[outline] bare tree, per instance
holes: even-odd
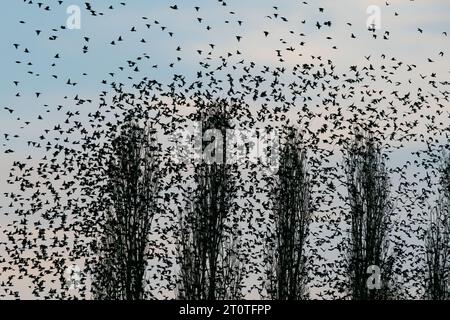
[[[149,232],[156,210],[158,186],[157,149],[152,129],[142,128],[135,123],[131,122],[124,125],[120,134],[112,143],[112,156],[108,169],[107,193],[110,198],[110,204],[107,210],[107,220],[104,227],[104,232],[100,247],[99,263],[96,269],[94,280],[94,295],[100,299],[120,299],[135,300],[143,298],[144,290],[144,276],[146,265]]]
[[[238,239],[230,227],[230,216],[236,191],[233,176],[232,165],[227,163],[226,154],[226,146],[227,142],[226,131],[230,124],[223,104],[215,104],[208,107],[201,120],[202,126],[201,132],[209,141],[202,141],[202,150],[206,152],[208,145],[213,147],[210,154],[194,167],[194,177],[196,186],[192,194],[189,210],[186,217],[180,219],[181,225],[179,252],[181,268],[181,282],[178,290],[180,299],[201,300],[237,299],[241,297],[241,267],[238,250]]]
[[[449,289],[450,281],[449,275],[450,263],[450,159],[448,156],[440,170],[441,174],[439,184],[440,188],[439,197],[436,205],[430,216],[430,221],[425,240],[426,252],[426,264],[427,268],[426,279],[426,298],[433,300],[442,300],[449,299],[450,295]]]
[[[344,154],[344,164],[346,176],[346,183],[348,195],[346,200],[349,207],[349,218],[351,227],[350,231],[347,255],[348,262],[349,288],[352,299],[358,300],[387,299],[391,296],[391,285],[393,266],[393,256],[388,253],[389,247],[389,234],[391,226],[391,217],[393,213],[393,205],[390,193],[390,182],[382,150],[375,139],[371,134],[364,135],[356,134],[355,138]],[[373,288],[367,283],[373,281]],[[373,271],[374,278],[370,278]]]
[[[280,153],[279,167],[273,192],[273,200],[274,204],[273,217],[275,224],[275,232],[269,246],[268,259],[270,267],[268,274],[269,285],[267,289],[271,298],[281,300],[292,300],[305,299],[307,295],[306,284],[307,278],[305,245],[312,217],[311,192],[311,185],[308,173],[306,153],[301,139],[293,128],[289,128],[285,142]]]

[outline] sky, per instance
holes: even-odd
[[[215,44],[215,57],[223,53],[239,50],[244,58],[261,65],[276,64],[276,49],[298,43],[298,33],[304,33],[305,46],[286,58],[288,65],[305,61],[309,55],[322,55],[336,61],[337,67],[346,70],[350,65],[364,61],[364,56],[379,56],[382,52],[411,64],[416,64],[422,73],[449,69],[446,57],[437,58],[438,52],[448,49],[448,39],[441,34],[449,28],[448,15],[450,4],[446,1],[390,1],[387,7],[384,1],[319,1],[306,5],[299,1],[227,1],[226,8],[216,1],[196,1],[179,3],[177,11],[169,9],[170,1],[132,1],[123,6],[117,1],[98,1],[93,7],[104,12],[103,16],[91,16],[84,8],[83,1],[64,1],[62,6],[55,6],[56,1],[48,1],[52,9],[47,11],[38,8],[37,4],[29,5],[21,1],[8,1],[4,6],[5,14],[1,22],[2,83],[0,87],[1,125],[4,133],[16,133],[18,127],[26,126],[18,132],[21,137],[3,142],[3,151],[13,146],[18,153],[25,152],[27,138],[41,133],[43,129],[60,120],[63,114],[55,112],[47,113],[42,121],[35,121],[38,115],[59,105],[70,104],[75,96],[88,97],[94,101],[105,87],[100,81],[111,79],[110,72],[115,72],[114,78],[130,85],[138,80],[140,75],[162,80],[168,80],[173,71],[185,75],[194,75],[198,69],[199,56],[195,50],[208,50],[209,44]],[[386,30],[390,31],[389,41],[373,40],[366,28],[366,22],[370,15],[365,12],[370,5],[379,5],[381,14],[381,33]],[[125,65],[127,60],[133,60],[145,52],[150,58],[132,80],[126,78],[129,74],[126,69],[123,73],[117,68]],[[81,6],[81,29],[60,30],[68,18],[66,8],[73,4]],[[277,5],[279,14],[287,18],[289,22],[264,18],[276,11],[272,8]],[[333,21],[332,29],[324,27],[318,30],[314,27],[314,20]],[[178,56],[182,58],[173,68],[167,68]],[[120,36],[124,39],[113,46],[109,44]],[[16,111],[11,115],[2,107],[11,107]],[[433,64],[424,63],[428,57],[436,58]],[[158,26],[166,26],[173,36],[169,35]],[[82,48],[86,43],[90,50],[83,55]],[[268,39],[264,37],[263,30],[271,30]],[[78,84],[74,86],[65,84],[68,79]],[[59,36],[54,42],[47,39],[52,35]],[[241,43],[236,41],[235,35],[242,35]],[[325,8],[323,13],[318,12],[319,5]],[[14,49],[13,43],[21,44],[18,49]],[[207,25],[211,25],[212,33],[206,30]],[[145,38],[147,43],[139,43],[140,38]],[[36,99],[35,92],[41,92],[40,98]],[[31,125],[25,126],[24,121],[32,121]],[[286,40],[288,44],[280,44],[280,39]],[[133,25],[138,32],[130,32]],[[417,28],[423,29],[423,33],[419,35]],[[43,30],[38,37],[35,30]],[[194,6],[200,6],[199,12],[195,11]],[[243,21],[243,25],[238,27],[238,20]],[[331,45],[336,45],[338,50],[331,49]],[[87,44],[83,37],[91,38]],[[197,16],[203,19],[200,24],[197,20]],[[152,27],[146,28],[145,23],[150,23]],[[182,51],[174,52],[179,45]],[[353,32],[357,38],[349,38]],[[324,40],[328,35],[334,39]],[[13,81],[19,81],[18,86],[14,85]],[[19,116],[21,120],[12,121]],[[8,155],[1,161],[7,161]],[[57,53],[61,58],[55,59]],[[27,48],[29,53],[22,52]]]
[[[218,62],[220,56],[239,51],[236,61],[243,59],[255,62],[257,66],[279,66],[276,50],[294,46],[297,50],[285,56],[284,67],[310,61],[312,56],[321,56],[334,61],[339,72],[346,72],[351,65],[364,63],[369,55],[374,63],[381,63],[380,56],[384,54],[398,59],[409,65],[417,64],[417,73],[425,74],[438,73],[441,79],[448,79],[449,71],[450,39],[442,33],[450,31],[450,2],[443,0],[393,0],[389,1],[363,0],[342,0],[302,1],[272,0],[226,1],[226,7],[220,1],[162,1],[134,0],[122,5],[120,1],[99,1],[91,2],[94,9],[105,14],[93,16],[85,8],[84,1],[65,1],[59,6],[56,1],[43,1],[41,9],[36,2],[8,0],[2,4],[3,15],[0,24],[0,51],[2,55],[0,62],[0,140],[0,207],[8,207],[4,193],[12,191],[11,186],[5,183],[13,160],[24,161],[31,153],[33,162],[42,157],[41,151],[31,149],[27,142],[36,139],[48,129],[65,120],[67,112],[79,112],[82,118],[97,108],[100,92],[111,89],[102,80],[122,82],[129,88],[145,76],[168,84],[175,72],[193,80],[201,62],[213,44],[215,53],[210,58]],[[372,5],[380,6],[381,27],[376,33],[379,39],[374,39],[366,26],[368,17],[367,8]],[[66,11],[69,5],[78,5],[81,9],[81,29],[62,29],[70,15]],[[419,146],[412,144],[392,155],[392,166],[405,162]],[[139,64],[139,72],[133,72],[127,62],[145,56]],[[332,27],[315,28],[315,21],[329,21],[333,23]],[[92,103],[77,105],[73,99],[77,97],[91,99]],[[398,78],[405,83],[409,76],[403,72]],[[286,18],[286,22],[273,17],[274,12]],[[389,31],[389,40],[381,39],[385,31]],[[168,7],[177,4],[178,11]],[[47,4],[52,10],[43,10]],[[268,36],[263,35],[266,30],[271,32]],[[57,36],[56,40],[48,40],[52,36]],[[57,106],[64,106],[56,113]],[[86,44],[89,51],[83,53]],[[8,220],[0,216],[0,222]],[[68,79],[76,86],[67,84]],[[429,64],[428,57],[435,61]],[[14,110],[11,114],[5,107]],[[444,57],[438,56],[442,50]],[[12,149],[14,153],[4,153]],[[242,36],[238,42],[236,36]]]

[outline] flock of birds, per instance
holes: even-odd
[[[246,17],[229,1],[219,0],[209,5],[223,10],[225,28],[237,30],[231,50],[221,54],[217,18],[208,18],[208,11],[201,7],[183,2],[167,5],[166,14],[193,19],[181,22],[194,25],[216,37],[216,43],[206,43],[188,53],[181,40],[167,56],[171,61],[166,65],[153,61],[150,52],[134,58],[124,57],[124,64],[105,74],[97,97],[88,97],[81,91],[72,98],[66,96],[55,106],[46,104],[35,120],[24,120],[13,105],[4,106],[2,116],[15,123],[16,132],[3,132],[2,152],[14,159],[3,194],[6,203],[0,203],[5,241],[0,246],[0,297],[20,297],[27,291],[35,297],[60,298],[89,297],[88,280],[78,292],[67,291],[64,275],[68,264],[81,263],[87,275],[99,244],[98,240],[106,210],[102,203],[102,187],[106,181],[105,166],[111,156],[109,145],[125,122],[132,120],[148,121],[161,137],[170,137],[195,121],[203,106],[216,103],[228,106],[227,112],[236,129],[259,129],[270,133],[285,125],[297,126],[303,137],[313,184],[314,219],[308,244],[308,254],[311,294],[321,298],[339,298],[345,294],[344,253],[342,242],[348,231],[346,196],[340,152],[351,142],[356,129],[372,133],[383,147],[392,181],[392,194],[396,207],[390,238],[396,257],[395,269],[402,297],[413,298],[421,295],[421,282],[425,275],[424,241],[429,212],[434,202],[441,160],[448,147],[449,70],[427,71],[427,65],[445,62],[448,52],[443,49],[433,53],[419,65],[385,52],[362,57],[361,62],[346,66],[328,56],[348,45],[332,36],[333,27],[343,23],[329,18],[327,5],[318,6],[312,1],[299,1],[298,5],[313,10],[314,16],[292,21],[279,5],[273,5],[268,15],[260,17],[265,24],[259,32],[263,40],[272,41],[281,28],[285,33],[267,63],[254,62],[244,44],[249,40]],[[173,142],[162,139],[161,170],[163,176],[160,206],[150,234],[148,298],[171,298],[177,283],[176,250],[177,219],[187,206],[186,194],[192,191],[192,173],[189,168],[173,161]],[[239,221],[239,252],[245,264],[244,297],[257,297],[264,294],[264,244],[271,220],[271,199],[267,181],[260,176],[265,164],[245,163],[237,179],[237,209],[230,213],[229,221]],[[130,37],[153,51],[158,51],[147,31],[157,29],[163,39],[177,41],[176,25],[171,26],[154,17],[144,16],[126,31],[106,44],[94,43],[95,35],[82,30],[80,55],[88,55],[92,47],[104,45],[111,53]],[[49,77],[75,89],[96,70],[82,70],[78,80],[55,71],[57,65],[64,65],[64,55],[59,51],[49,61],[48,75],[34,71],[33,49],[18,40],[11,45],[20,57],[11,63],[26,67],[27,71],[9,82],[17,90],[16,97],[19,102],[23,92],[20,86],[31,77]],[[380,41],[381,48],[386,48],[394,34],[388,30],[369,30],[352,22],[345,22],[349,41],[356,41],[365,36],[367,41]],[[102,4],[86,2],[81,12],[99,20],[111,11],[121,11],[129,5],[125,2]],[[46,30],[29,26],[39,41],[57,42],[66,35],[66,26]],[[23,130],[45,121],[48,128],[24,143],[30,152],[15,152]],[[310,41],[307,31],[298,32],[298,27],[325,37],[319,40],[331,50],[319,55],[308,55]],[[22,5],[50,13],[69,4],[65,1],[38,2],[34,0],[24,0]],[[177,68],[194,56],[197,62],[188,72],[177,73]],[[34,91],[36,105],[41,105],[48,91]],[[169,80],[156,80],[151,75],[155,69],[162,70]],[[402,15],[386,2],[382,9],[395,17]],[[447,31],[441,30],[443,48],[448,48]],[[418,26],[415,32],[419,38],[427,32],[426,27]],[[64,119],[53,124],[53,114],[57,114]],[[413,7],[419,1],[404,1]],[[27,21],[19,20],[19,24],[27,26]]]

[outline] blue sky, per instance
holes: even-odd
[[[19,1],[8,1],[3,6],[4,14],[1,21],[1,40],[0,48],[2,55],[0,66],[2,80],[0,88],[0,124],[6,130],[14,131],[17,127],[3,106],[9,106],[16,110],[14,114],[28,120],[34,119],[42,111],[44,104],[55,105],[69,103],[63,97],[73,98],[77,94],[95,99],[105,87],[100,84],[102,79],[111,79],[108,72],[115,72],[115,78],[130,85],[144,76],[168,81],[173,70],[166,67],[179,56],[183,59],[175,65],[173,71],[188,76],[196,73],[200,57],[195,50],[207,51],[210,43],[215,45],[215,58],[227,52],[242,51],[242,57],[260,64],[276,64],[275,49],[282,48],[279,39],[284,39],[289,43],[285,46],[299,44],[298,33],[305,33],[305,45],[302,49],[303,58],[313,53],[333,58],[338,68],[345,70],[353,63],[363,61],[364,56],[386,53],[416,64],[426,72],[448,69],[447,58],[437,58],[438,51],[444,51],[449,48],[448,38],[442,37],[442,32],[450,29],[448,15],[450,4],[446,1],[390,1],[390,6],[385,6],[385,1],[315,1],[306,6],[299,1],[263,1],[227,1],[226,8],[216,1],[132,1],[123,6],[117,1],[96,1],[93,6],[104,12],[103,16],[92,17],[84,8],[83,1],[66,1],[60,6],[55,5],[56,1],[48,1],[52,11],[39,10],[37,4],[29,5]],[[382,11],[382,31],[390,30],[390,41],[373,40],[365,28],[365,23],[368,16],[365,11],[369,4],[379,4]],[[65,25],[67,17],[66,8],[72,4],[81,4],[81,30],[59,30],[60,26]],[[131,80],[125,78],[133,72],[119,72],[118,67],[125,66],[127,60],[134,60],[145,51],[151,58],[140,66],[141,72]],[[289,19],[285,23],[264,18],[276,11],[271,6],[277,6],[280,15]],[[333,20],[332,28],[317,29],[313,26],[316,20]],[[297,56],[298,51],[286,59],[288,64],[299,63],[304,59]],[[113,47],[109,43],[120,36],[124,40]],[[433,65],[423,63],[427,57],[434,57],[436,61]],[[51,113],[44,118],[55,122],[57,114]],[[32,132],[36,132],[42,125],[34,121]],[[82,48],[86,43],[90,49],[87,54],[82,54]],[[271,34],[266,40],[263,35],[262,30],[270,30]],[[58,35],[56,42],[47,40],[50,35]],[[68,79],[78,84],[74,87],[65,84]],[[168,6],[177,3],[179,8],[176,12]],[[235,35],[241,35],[244,39],[238,44]],[[317,11],[318,6],[325,7],[324,14]],[[42,92],[39,99],[35,99],[35,92]],[[339,50],[332,50],[330,44],[337,45]],[[38,37],[34,31],[38,29],[43,31]],[[425,32],[419,35],[417,31],[418,26]],[[357,39],[350,39],[350,33],[356,34]],[[13,47],[13,43],[21,44],[17,50]],[[166,32],[160,30],[160,26],[167,26]],[[129,32],[134,25],[138,32]],[[142,38],[147,39],[145,44],[138,42]],[[195,12],[194,5],[201,8],[199,12]],[[206,31],[207,24],[212,27],[212,31]],[[237,20],[243,21],[243,25],[238,27]],[[196,17],[202,17],[202,23],[198,23]],[[173,37],[168,36],[167,31],[173,31]],[[325,40],[325,36],[331,36],[334,40]],[[17,88],[12,81],[20,81]],[[56,54],[60,55],[61,59],[53,59]],[[301,24],[302,19],[308,20],[305,25]],[[87,44],[83,37],[91,38]],[[179,45],[182,51],[174,52]],[[161,25],[155,25],[154,20],[158,20]],[[351,28],[347,26],[347,22],[354,24]],[[107,9],[111,3],[115,9]],[[14,97],[18,91],[22,97]],[[23,52],[25,48],[29,50],[28,54]],[[147,30],[146,23],[152,26]],[[59,79],[51,78],[55,74]],[[20,24],[20,19],[27,23]],[[50,66],[55,61],[56,67]],[[295,36],[288,33],[292,30]]]

